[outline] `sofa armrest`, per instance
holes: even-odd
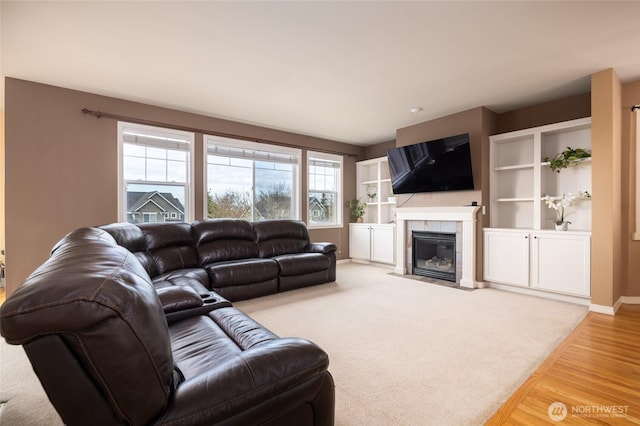
[[[193,288],[185,286],[171,286],[173,287],[168,287],[156,289],[161,304],[164,310],[165,314],[183,310],[196,308],[203,305],[203,299]]]
[[[215,292],[211,291],[207,297],[202,296],[190,286],[177,286],[157,288],[156,291],[163,307],[167,323],[171,324],[189,317],[200,315],[204,315],[216,309],[233,306],[230,302]]]
[[[318,242],[314,243],[310,243],[305,247],[305,251],[308,252],[328,254],[337,250],[337,246],[333,243],[327,242]]]
[[[327,370],[329,362],[327,354],[315,344],[301,338],[283,338],[270,341],[246,350],[203,374],[186,380],[178,385],[163,417],[156,422],[163,424],[188,424],[190,420],[198,419],[199,424],[216,424],[296,387],[320,375]]]

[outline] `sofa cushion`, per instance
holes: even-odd
[[[210,288],[208,275],[205,269],[201,268],[188,268],[184,269],[179,269],[159,275],[153,278],[153,282],[156,288],[164,288],[170,286],[187,286],[192,288],[203,297],[208,296]]]
[[[117,244],[126,248],[132,252],[146,251],[146,242],[144,234],[139,227],[131,223],[125,222],[115,223],[99,226],[98,228],[103,230],[110,234],[113,237]]]
[[[253,223],[254,230],[259,250],[260,257],[268,258],[284,254],[301,253],[309,243],[309,236],[306,225],[302,221],[282,220],[266,220]]]
[[[190,224],[186,223],[146,223],[138,225],[145,236],[147,251],[155,263],[158,274],[162,274],[179,269],[192,268],[200,267],[198,256],[195,247]]]
[[[279,270],[277,263],[273,260],[256,258],[257,259],[250,259],[222,262],[210,265],[205,268],[208,274],[212,288],[217,288],[231,286],[237,286],[247,284],[257,283],[277,278]]]
[[[209,220],[196,222],[192,225],[196,245],[202,266],[217,262],[253,258],[258,258],[258,250],[253,229],[250,223],[244,220],[236,219],[213,219]]]
[[[171,338],[175,362],[186,380],[207,372],[216,367],[224,364],[245,350],[268,341],[279,338],[237,309],[230,307],[216,309],[207,316],[198,316],[186,319],[170,326],[169,334]]]
[[[138,260],[143,266],[149,275],[153,277],[158,274],[155,263],[146,252],[146,242],[145,235],[139,227],[133,224],[126,222],[116,223],[100,226],[97,228],[104,230],[112,236],[118,245],[122,246],[131,251]]]
[[[272,258],[278,263],[281,276],[291,276],[302,275],[310,273],[329,269],[331,263],[329,258],[323,254],[319,253],[297,253],[299,254],[283,255]]]

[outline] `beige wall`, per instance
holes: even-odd
[[[591,93],[584,93],[520,109],[504,113],[498,115],[497,133],[503,133],[571,120],[591,116]]]
[[[592,188],[593,192],[592,209],[592,265],[591,270],[592,292],[592,305],[612,306],[621,294],[623,271],[623,259],[621,239],[622,220],[621,203],[621,85],[614,71],[610,69],[592,75]]]
[[[5,256],[1,251],[5,249],[5,130],[5,116],[4,111],[0,111],[0,260],[4,261]]]
[[[365,159],[371,159],[375,158],[384,157],[387,155],[387,150],[396,146],[396,140],[377,144],[370,146],[366,147],[365,155]]]
[[[623,217],[622,228],[623,241],[627,244],[627,259],[625,283],[622,289],[622,296],[640,297],[640,241],[636,241],[631,238],[632,233],[640,226],[635,224],[636,211],[640,206],[636,205],[635,197],[636,185],[640,178],[640,171],[636,169],[635,163],[637,146],[635,146],[635,129],[633,128],[631,106],[640,104],[640,80],[622,85],[622,160],[622,213]]]
[[[6,205],[7,290],[10,294],[37,266],[47,259],[51,247],[65,234],[78,227],[102,224],[117,221],[117,121],[107,118],[100,119],[81,113],[81,109],[86,108],[158,122],[243,136],[250,139],[275,141],[300,147],[335,151],[345,153],[345,182],[355,182],[355,161],[364,158],[364,148],[352,145],[223,120],[15,79],[7,78],[5,82],[6,146],[6,199],[11,201]],[[316,241],[333,241],[339,246],[339,259],[348,257],[348,226],[341,229],[313,230],[310,236]],[[203,184],[197,181],[196,191],[196,218],[202,215],[204,200]],[[355,196],[354,184],[345,187],[345,199]],[[202,153],[195,160],[196,172],[202,163]],[[201,145],[201,135],[196,135],[197,140]],[[201,169],[196,178],[203,178]],[[348,211],[344,220],[348,224]]]

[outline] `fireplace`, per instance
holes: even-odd
[[[413,275],[429,277],[449,281],[456,282],[456,233],[448,233],[421,231],[412,231]]]
[[[432,207],[396,207],[396,264],[395,273],[402,275],[413,272],[412,261],[412,236],[411,231],[427,231],[447,233],[456,232],[457,242],[457,252],[456,261],[457,265],[456,280],[460,287],[470,289],[483,287],[483,283],[475,278],[477,262],[476,253],[477,240],[476,236],[478,231],[477,218],[480,206],[436,206]],[[437,223],[442,221],[455,222],[457,227],[453,229],[415,229],[411,224],[424,223]]]

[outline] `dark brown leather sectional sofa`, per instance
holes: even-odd
[[[52,403],[66,424],[193,425],[332,425],[334,421],[334,382],[328,370],[328,355],[313,343],[299,338],[280,338],[232,306],[232,301],[335,280],[335,244],[310,244],[304,223],[292,221],[247,222],[238,220],[212,220],[186,224],[161,224],[145,225],[117,224],[75,230],[55,245],[51,256],[7,300],[0,310],[0,330],[8,343],[22,345]]]
[[[190,223],[139,224],[119,223],[99,227],[113,236],[117,243],[134,253],[158,288],[176,285],[189,285],[204,296],[212,290],[231,301],[236,301],[312,285],[335,281],[336,268],[335,245],[331,243],[311,243],[305,223],[299,221],[275,220],[252,222],[235,219],[216,219]]]

